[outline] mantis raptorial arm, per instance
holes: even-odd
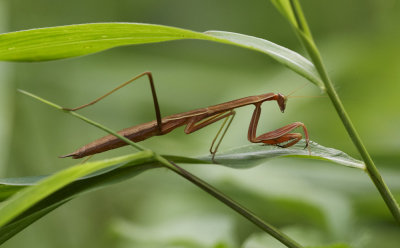
[[[256,103],[255,106],[256,107],[253,113],[248,132],[248,140],[253,143],[261,143],[278,146],[284,148],[292,146],[302,139],[302,135],[299,133],[289,133],[298,127],[302,127],[303,129],[306,140],[306,144],[305,148],[308,147],[309,142],[309,138],[307,129],[304,124],[300,122],[296,122],[292,123],[280,128],[273,131],[268,132],[258,136],[256,136],[256,132],[261,112],[261,103]],[[286,144],[282,145],[280,144],[287,142]]]

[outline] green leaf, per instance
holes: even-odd
[[[6,178],[0,179],[0,202],[4,202],[3,206],[11,204],[14,206],[26,204],[20,201],[16,196],[12,198],[17,192],[22,191],[17,195],[24,194],[24,200],[29,200],[29,196],[23,189],[29,190],[35,199],[31,200],[27,209],[22,212],[18,210],[19,214],[7,224],[0,227],[0,244],[1,244],[28,226],[48,213],[82,193],[111,184],[120,182],[131,178],[149,169],[159,168],[159,164],[147,158],[146,152],[139,153],[114,159],[93,162],[100,166],[95,171],[86,176],[78,177],[78,173],[83,175],[89,172],[86,167],[89,166],[94,167],[93,163],[81,164],[77,165],[57,174],[50,176],[42,176],[18,178]],[[208,163],[200,160],[185,157],[175,156],[165,156],[168,160],[172,160],[179,163]],[[32,190],[32,188],[40,188],[44,187],[43,183],[51,187],[50,192],[40,196],[36,190]],[[65,178],[64,174],[73,174],[73,177]],[[45,181],[53,180],[54,184],[50,185]],[[70,173],[75,170],[77,173]],[[60,178],[62,179],[54,179],[54,177]],[[144,157],[140,158],[141,153]]]
[[[0,210],[0,243],[5,241],[30,224],[47,213],[71,199],[78,194],[110,183],[114,183],[131,177],[150,168],[156,168],[157,166],[154,161],[152,152],[146,151],[142,151],[131,155],[100,161],[76,165],[53,175],[46,177],[42,177],[19,179],[1,179],[1,192],[15,192],[7,200],[2,203]],[[26,187],[32,184],[30,187]]]
[[[34,29],[7,33],[0,35],[0,60],[13,61],[40,61],[60,59],[90,54],[119,46],[150,43],[181,39],[198,39],[203,37],[203,34],[182,29],[158,25],[127,23],[94,23],[90,24],[71,25],[45,28]]]
[[[302,56],[295,52],[266,40],[250,36],[228,32],[216,31],[210,31],[203,33],[177,28],[159,25],[132,23],[94,23],[92,24],[85,24],[53,27],[27,30],[2,34],[0,36],[0,60],[9,61],[41,61],[61,59],[85,55],[101,51],[120,46],[151,43],[185,39],[197,39],[218,42],[242,47],[264,53],[306,78],[318,86],[323,89],[321,81],[312,63]]]
[[[338,164],[354,168],[365,170],[365,166],[363,162],[353,158],[341,151],[335,149],[322,146],[314,142],[310,141],[309,147],[311,154],[310,156],[308,149],[304,149],[305,145],[305,141],[303,140],[291,147],[287,148],[282,148],[274,146],[261,145],[257,144],[252,144],[234,148],[226,151],[217,153],[215,160],[219,164],[234,168],[250,168],[264,163],[272,158],[285,157],[295,157],[313,159],[329,161]],[[199,157],[199,159],[211,161],[211,156],[210,155]]]
[[[73,192],[74,194],[82,192],[90,187],[93,190],[93,187],[103,186],[106,184],[115,183],[131,177],[131,169],[136,174],[139,169],[143,169],[138,165],[130,164],[127,167],[124,162],[119,164],[102,169],[83,177],[77,179],[73,182],[79,187],[75,187]],[[19,191],[29,186],[35,185],[49,176],[33,176],[35,177],[12,178],[0,178],[0,202],[4,201]],[[209,162],[202,160],[180,156],[168,155],[163,155],[166,159],[171,160],[177,163],[200,164],[209,163]],[[142,165],[145,167],[157,168],[156,164],[146,164],[148,163]],[[94,179],[96,179],[96,184],[93,184]],[[97,161],[101,163],[105,161]],[[82,166],[82,163],[77,166]],[[65,187],[70,187],[70,184]]]

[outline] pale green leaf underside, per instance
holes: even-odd
[[[274,146],[268,146],[256,144],[252,144],[234,148],[223,152],[219,152],[215,158],[216,162],[222,165],[235,168],[250,168],[262,164],[271,159],[281,157],[296,157],[312,159],[323,160],[346,166],[365,170],[365,164],[361,161],[353,158],[341,151],[331,148],[325,147],[311,141],[309,146],[311,153],[311,157],[308,149],[304,149],[305,145],[305,141],[303,140],[291,147],[287,148],[282,148]],[[209,160],[212,158],[209,155],[198,158],[205,160]]]
[[[159,25],[132,23],[95,23],[91,24],[86,24],[62,26],[27,30],[2,34],[0,34],[0,60],[7,61],[41,61],[61,59],[91,54],[115,47],[121,46],[187,39],[195,39],[211,41],[234,45],[254,50],[266,54],[309,80],[318,86],[323,90],[323,86],[315,68],[311,62],[299,54],[288,49],[266,40],[250,36],[234,33],[218,31],[210,31],[203,33],[177,28]]]

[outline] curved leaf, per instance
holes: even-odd
[[[150,43],[181,39],[192,39],[203,38],[203,34],[182,29],[159,25],[142,24],[132,23],[93,23],[91,24],[82,24],[33,29],[7,33],[0,35],[0,60],[13,61],[40,61],[53,60],[74,57],[93,53],[119,46]]]
[[[305,145],[305,141],[303,140],[291,147],[287,148],[282,148],[274,146],[270,146],[255,144],[247,145],[218,153],[215,158],[216,162],[222,165],[234,168],[250,168],[264,163],[272,158],[285,157],[296,157],[329,161],[338,164],[354,168],[365,169],[365,166],[363,162],[353,158],[339,150],[322,146],[314,142],[310,141],[309,148],[310,148],[311,156],[308,149],[304,149]],[[201,159],[210,161],[212,157],[208,155],[198,158]]]
[[[35,29],[6,33],[0,35],[0,60],[9,61],[41,61],[61,59],[85,55],[120,46],[151,43],[175,40],[188,39],[197,39],[217,42],[234,45],[254,50],[266,54],[309,80],[318,86],[323,89],[321,81],[312,63],[302,56],[295,52],[266,40],[250,36],[228,32],[218,31],[208,31],[203,33],[177,28],[159,25],[132,23],[93,23],[91,24],[82,24]]]
[[[146,163],[154,161],[152,152],[144,151],[130,155],[112,159],[87,163],[83,165],[81,164],[76,165],[51,176],[44,178],[31,187],[26,187],[15,194],[2,204],[0,210],[0,226],[4,227],[5,224],[10,224],[10,221],[20,220],[23,216],[27,216],[31,215],[30,211],[27,211],[37,204],[42,204],[43,206],[32,211],[34,213],[43,208],[48,207],[61,201],[64,201],[68,199],[73,195],[69,194],[70,189],[66,191],[67,187],[77,187],[71,183],[80,178],[100,170],[106,169],[116,165],[128,167],[134,165],[146,164]],[[75,193],[80,192],[88,186],[84,187],[78,183],[79,191],[73,190],[71,191]],[[83,181],[87,183],[93,188],[92,181],[88,180]],[[62,188],[64,191],[59,195],[55,194],[56,192],[60,192]],[[0,237],[5,234],[0,230]],[[45,200],[52,202],[51,204]],[[5,188],[3,184],[3,189]]]
[[[52,176],[43,176],[19,178],[10,178],[0,179],[0,202],[4,202],[3,206],[11,204],[15,207],[17,203],[26,204],[15,197],[11,197],[21,190],[21,194],[27,195],[24,198],[29,200],[29,196],[22,190],[26,188],[35,196],[35,200],[31,200],[27,209],[22,212],[18,210],[19,214],[7,224],[0,227],[0,245],[28,226],[48,213],[72,199],[78,195],[90,190],[129,179],[149,169],[158,168],[160,165],[154,161],[150,160],[145,156],[142,158],[137,154],[133,155],[107,160],[84,164],[80,164]],[[95,171],[86,176],[78,177],[78,173],[82,174],[81,168],[87,173],[86,166],[88,165],[93,167],[93,163],[102,166],[111,161],[114,165],[110,165]],[[199,160],[184,157],[172,156],[165,156],[169,160],[185,163],[199,163]],[[31,188],[44,188],[43,182],[51,188],[49,192],[45,194],[48,196],[36,194],[40,192]],[[59,177],[66,174],[71,175],[71,177],[65,178],[55,181],[54,177]],[[53,180],[55,184],[49,185],[46,181]],[[71,171],[78,172],[72,175]],[[28,188],[26,186],[34,186]],[[4,203],[8,199],[10,200]]]

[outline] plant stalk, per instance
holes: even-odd
[[[400,209],[398,204],[380,174],[362,141],[344,107],[341,101],[330,80],[326,74],[326,70],[323,70],[321,76],[325,85],[326,91],[334,106],[341,120],[353,143],[356,147],[362,158],[366,166],[366,171],[380,193],[382,197],[396,221],[400,224]],[[321,63],[321,67],[323,67],[322,61],[318,61]]]
[[[299,3],[297,0],[291,0],[290,3],[297,22],[299,23],[297,31],[299,35],[299,37],[317,70],[325,86],[328,95],[353,143],[356,147],[362,158],[366,166],[366,171],[380,193],[385,202],[396,221],[400,224],[400,208],[394,197],[385,183],[374,163],[355,128],[340,99],[328,75],[319,52],[317,48],[310,32]]]

